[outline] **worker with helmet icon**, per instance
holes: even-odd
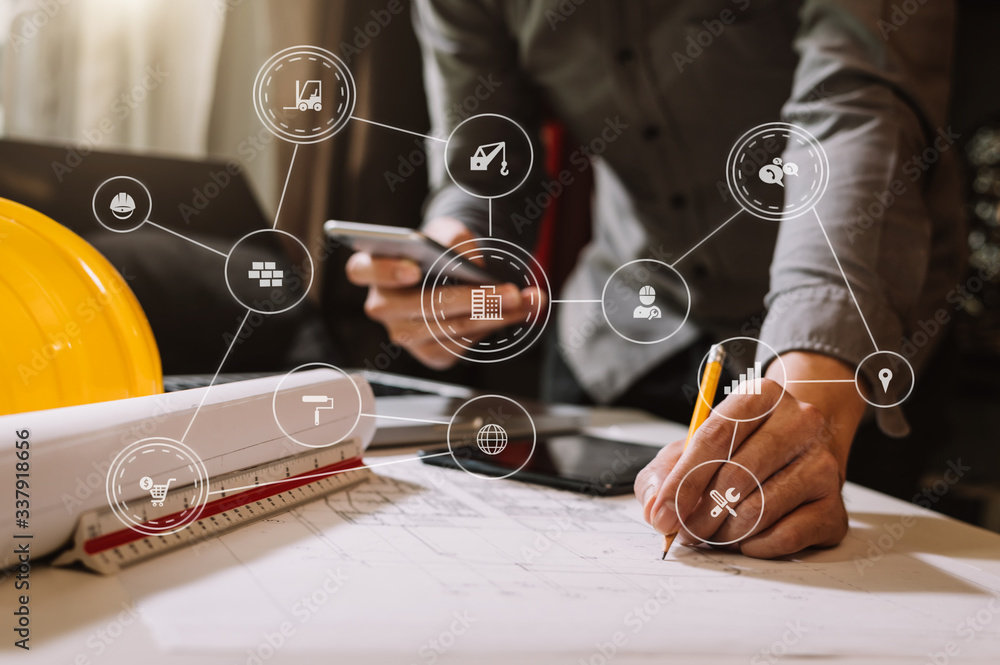
[[[645,285],[640,290],[638,295],[640,303],[633,311],[633,319],[658,319],[662,316],[660,308],[654,304],[656,296],[655,289],[649,285]]]

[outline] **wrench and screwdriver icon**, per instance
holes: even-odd
[[[735,510],[729,505],[738,501],[741,496],[733,486],[726,491],[724,496],[714,489],[710,491],[710,496],[717,505],[711,510],[710,515],[714,518],[719,516],[725,508],[733,517],[737,517]]]

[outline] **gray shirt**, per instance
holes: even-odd
[[[435,135],[445,136],[469,114],[490,112],[517,119],[534,138],[546,113],[558,116],[581,143],[590,147],[595,180],[593,240],[585,249],[560,298],[597,301],[611,272],[638,257],[676,263],[691,292],[691,317],[676,335],[658,344],[631,344],[604,325],[599,303],[558,304],[559,347],[578,380],[597,401],[607,402],[622,394],[634,380],[705,332],[714,336],[757,335],[779,354],[799,349],[831,355],[853,367],[877,348],[904,353],[918,369],[937,339],[912,335],[945,304],[945,294],[959,283],[964,246],[953,134],[947,124],[954,10],[952,0],[890,4],[865,0],[506,0],[417,0],[417,25],[425,55],[425,74]],[[829,187],[812,214],[780,222],[764,221],[741,211],[726,186],[725,167],[729,151],[747,129],[781,119],[808,130],[824,147],[830,162]],[[529,204],[547,177],[538,160],[523,188],[493,203],[494,232],[530,246],[533,230]],[[445,174],[442,159],[431,159],[433,192],[425,217],[453,216],[484,230],[488,203],[465,194]],[[898,410],[879,410],[880,425],[889,434],[904,435],[908,428]],[[795,178],[787,178],[786,197],[800,196]],[[787,147],[784,161],[796,162],[796,147]],[[663,317],[681,317],[683,312],[663,311]],[[772,359],[761,345],[760,361]]]

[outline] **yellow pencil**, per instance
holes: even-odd
[[[696,431],[705,421],[711,413],[711,405],[714,400],[722,370],[722,366],[725,358],[725,349],[720,345],[716,344],[711,347],[708,356],[701,383],[700,393],[693,412],[685,444],[685,449]],[[679,531],[664,535],[663,558],[664,559]]]

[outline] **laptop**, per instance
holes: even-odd
[[[190,160],[125,152],[82,151],[71,146],[0,139],[0,195],[28,206],[52,218],[85,238],[104,231],[95,221],[91,203],[95,191],[102,182],[117,176],[127,175],[145,184],[154,202],[152,221],[168,229],[185,234],[219,239],[224,248],[252,231],[271,227],[242,171],[221,160]]]
[[[92,151],[84,155],[68,146],[6,140],[0,140],[0,197],[13,199],[54,219],[87,239],[110,233],[96,224],[89,204],[97,186],[109,178],[126,174],[146,184],[155,202],[157,224],[180,233],[216,239],[222,248],[251,232],[271,227],[242,172],[214,160],[196,161],[140,154]],[[463,402],[483,394],[461,386],[382,372],[360,371],[371,385],[376,396],[377,430],[372,446],[395,446],[445,442],[448,425],[420,421],[450,422]],[[570,405],[546,405],[534,400],[516,400],[530,415],[538,435],[571,432],[585,425],[588,410]],[[211,375],[165,376],[165,389],[171,391],[209,386]],[[531,434],[530,424],[522,418],[507,428],[511,437]],[[247,373],[220,375],[216,382],[224,383],[274,374]],[[462,436],[474,431],[480,423],[455,421],[452,434]],[[211,196],[211,205],[199,207],[199,196]],[[221,181],[225,186],[208,186]]]

